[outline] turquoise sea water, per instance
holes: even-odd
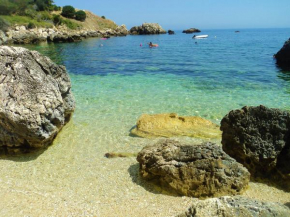
[[[181,115],[197,115],[219,124],[222,117],[230,111],[248,105],[263,105],[290,110],[290,72],[278,69],[272,57],[290,36],[290,29],[261,29],[259,30],[243,30],[239,33],[234,33],[234,30],[210,30],[201,32],[210,36],[205,40],[191,40],[192,35],[187,35],[179,32],[175,35],[135,36],[119,37],[103,40],[95,38],[76,43],[29,45],[29,49],[37,50],[50,57],[53,61],[66,66],[72,81],[72,90],[76,100],[76,109],[72,119],[57,136],[53,144],[46,150],[35,155],[22,156],[0,159],[1,176],[0,181],[0,216],[95,216],[110,217],[155,216],[162,217],[175,216],[185,211],[192,202],[193,198],[171,196],[154,187],[139,176],[139,165],[134,157],[106,159],[103,155],[108,152],[138,152],[146,145],[155,143],[158,139],[148,139],[129,136],[129,131],[136,123],[139,116],[144,113],[156,113],[175,112]],[[290,202],[290,194],[262,184],[250,183],[249,189],[245,192],[244,196],[262,200],[284,203]],[[196,139],[183,137],[174,139],[191,143],[200,142]],[[146,44],[149,42],[158,43],[159,47],[150,49]]]
[[[153,113],[176,112],[182,115],[197,115],[219,123],[222,117],[230,110],[240,108],[246,105],[258,105],[262,104],[267,106],[290,110],[290,72],[284,72],[276,67],[273,56],[290,36],[290,29],[249,29],[236,33],[232,30],[206,30],[201,33],[210,35],[207,39],[191,39],[192,35],[179,32],[175,35],[131,36],[110,38],[109,40],[89,39],[79,43],[53,44],[33,46],[28,46],[52,58],[56,62],[66,66],[70,74],[77,103],[76,119],[90,118],[91,112],[97,110],[105,115],[109,113],[120,112],[120,116],[131,115],[136,118],[143,113]],[[150,49],[146,43],[151,42],[159,44],[159,47]],[[79,117],[78,112],[80,112],[82,117]]]

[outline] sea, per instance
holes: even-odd
[[[62,130],[49,148],[33,155],[24,155],[16,158],[8,156],[0,159],[0,167],[2,175],[0,181],[1,189],[0,215],[4,216],[8,213],[14,216],[174,216],[189,206],[191,198],[171,196],[143,181],[138,174],[139,165],[134,157],[108,159],[103,156],[108,152],[137,153],[146,145],[153,144],[159,140],[134,137],[129,134],[141,114],[176,113],[181,116],[199,116],[218,124],[227,113],[234,109],[239,109],[245,106],[257,106],[261,105],[290,111],[290,71],[283,70],[277,66],[273,56],[290,36],[290,29],[240,29],[238,33],[233,29],[225,30],[202,30],[201,34],[209,35],[206,39],[193,39],[191,34],[185,34],[177,30],[173,36],[167,34],[118,37],[112,37],[106,40],[92,38],[74,43],[49,43],[24,46],[29,49],[36,50],[52,59],[55,63],[64,65],[69,73],[76,102],[76,108],[71,120]],[[252,184],[247,195],[259,199],[285,203],[290,201],[290,194]],[[202,142],[194,138],[181,137],[173,139],[190,143]],[[159,45],[150,49],[148,42]]]

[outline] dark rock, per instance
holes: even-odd
[[[57,65],[48,58],[35,51],[30,51],[20,47],[16,47],[0,46],[0,147],[12,148],[34,148],[45,147],[50,144],[64,125],[68,122],[75,107],[75,102],[71,92],[71,85],[69,77],[64,66]]]
[[[166,32],[159,24],[155,23],[144,23],[140,26],[135,26],[130,29],[130,31],[129,31],[131,35],[141,35],[158,34],[165,34]]]
[[[191,29],[183,30],[183,33],[189,34],[197,32],[202,32],[198,29],[194,28],[189,28]]]
[[[223,150],[232,157],[247,167],[250,172],[252,177],[270,178],[272,180],[281,182],[286,188],[290,188],[290,130],[290,115],[288,112],[277,109],[272,109],[261,106],[255,107],[244,107],[238,110],[234,110],[230,112],[221,120],[222,140]]]
[[[212,143],[207,143],[196,145],[185,145],[173,140],[163,140],[152,146],[147,146],[138,154],[137,159],[140,164],[140,173],[142,177],[148,180],[153,180],[166,189],[167,187],[171,192],[175,192],[181,195],[184,195],[196,197],[205,197],[229,195],[235,195],[241,193],[247,187],[250,177],[250,175],[247,169],[230,157],[218,146]]]
[[[278,65],[283,68],[290,69],[290,37],[284,44],[282,48],[279,50],[275,56],[277,62],[277,66]]]
[[[168,34],[170,35],[175,34],[175,32],[171,30],[168,30]]]
[[[207,217],[211,216],[220,217],[283,217],[290,216],[290,209],[286,206],[278,203],[268,202],[263,202],[239,196],[232,197],[226,196],[219,198],[212,198],[204,200],[194,200],[193,205],[184,213],[177,216],[180,217],[191,217],[195,216],[202,217]]]

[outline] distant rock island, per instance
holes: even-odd
[[[155,23],[144,23],[140,26],[135,26],[130,29],[129,33],[132,35],[141,35],[158,34],[166,34],[166,32],[159,24]]]
[[[183,30],[182,34],[183,33],[189,34],[197,32],[202,32],[198,29],[194,28],[190,28],[190,29]]]

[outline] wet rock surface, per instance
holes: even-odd
[[[287,206],[277,203],[263,202],[240,196],[231,197],[227,196],[219,198],[214,198],[203,200],[195,200],[190,208],[184,213],[177,216],[178,217],[191,217],[195,216],[202,217],[253,217],[285,217],[290,216],[290,210]]]
[[[231,111],[221,120],[222,140],[223,150],[228,154],[246,167],[247,167],[250,172],[252,177],[256,177],[267,178],[276,182],[280,182],[286,189],[290,189],[290,163],[290,115],[288,112],[277,109],[273,109],[262,106],[255,107],[244,107],[241,109]]]
[[[75,107],[75,102],[71,90],[71,82],[64,66],[60,66],[54,63],[48,58],[35,51],[30,51],[20,47],[16,47],[0,46],[0,140],[0,147],[15,150],[18,148],[36,148],[45,147],[50,144],[64,125],[68,122]]]
[[[250,177],[249,171],[241,165],[222,151],[221,147],[212,143],[208,143],[193,145],[182,144],[173,140],[163,140],[154,145],[143,148],[142,151],[138,153],[137,159],[140,165],[140,173],[142,177],[148,180],[152,180],[163,188],[168,188],[169,191],[182,195],[197,197],[206,197],[230,195],[234,195],[239,194],[245,190],[248,184]]]

